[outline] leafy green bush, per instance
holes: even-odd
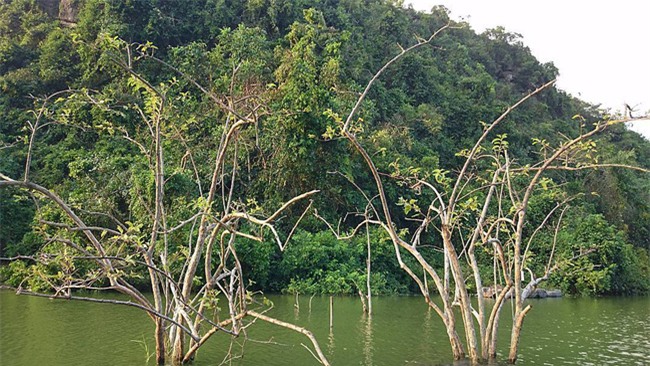
[[[626,242],[624,234],[606,221],[602,215],[594,214],[587,214],[579,211],[568,217],[563,228],[558,234],[557,257],[565,261],[560,271],[550,279],[551,284],[558,286],[568,293],[582,295],[625,294],[634,294],[647,292],[650,288],[650,264],[647,253],[642,248],[635,248],[630,244]],[[570,259],[577,256],[581,257],[571,261]],[[592,250],[589,254],[581,255]],[[546,248],[551,248],[547,243]]]

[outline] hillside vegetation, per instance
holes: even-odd
[[[335,131],[339,112],[349,110],[373,74],[399,51],[451,21],[442,6],[425,13],[400,6],[399,2],[376,0],[263,0],[229,1],[88,0],[66,1],[11,0],[0,3],[0,173],[13,178],[24,177],[29,145],[33,143],[29,179],[54,191],[87,221],[119,230],[115,222],[129,223],[129,234],[151,222],[154,213],[146,211],[156,195],[151,165],[141,152],[154,146],[134,142],[147,140],[142,115],[150,115],[153,103],[142,80],[162,89],[169,106],[158,115],[165,121],[166,172],[164,206],[171,220],[189,217],[203,203],[199,197],[210,183],[202,178],[211,171],[227,115],[214,107],[212,95],[227,106],[254,100],[256,125],[241,129],[235,148],[228,151],[221,186],[225,204],[251,214],[272,212],[289,199],[311,190],[321,190],[312,201],[289,206],[277,222],[282,240],[294,233],[282,252],[269,231],[261,232],[265,242],[244,238],[234,243],[251,288],[270,292],[331,293],[355,294],[366,279],[366,234],[338,241],[324,220],[346,233],[361,220],[352,213],[363,211],[367,202],[356,186],[373,191],[373,182],[363,160]],[[359,112],[355,130],[380,171],[389,178],[405,171],[427,177],[451,176],[463,162],[462,150],[470,148],[483,131],[484,123],[494,120],[511,104],[561,73],[553,64],[536,61],[520,36],[499,28],[476,34],[469,25],[452,23],[455,27],[441,34],[432,45],[409,54],[387,70],[374,85]],[[568,259],[566,265],[551,276],[549,286],[582,295],[633,294],[650,291],[650,180],[647,172],[611,167],[551,172],[530,204],[528,235],[540,224],[553,204],[570,198],[570,206],[557,226],[551,224],[536,235],[529,266],[544,267],[554,241],[556,257]],[[552,86],[521,105],[495,131],[488,144],[505,144],[520,166],[536,162],[548,146],[580,133],[608,113]],[[18,189],[0,189],[0,257],[61,252],[61,243],[50,238],[78,239],[78,233],[59,234],[49,223],[67,221],[55,207]],[[613,125],[584,150],[592,162],[650,168],[650,142],[621,125]],[[417,285],[400,269],[387,234],[371,226],[367,234],[372,244],[372,287],[375,294],[417,293]],[[59,267],[18,261],[0,268],[2,282],[42,289],[60,274]],[[417,198],[411,190],[397,184],[385,188],[390,201],[405,235],[417,229],[418,223],[408,219]],[[178,240],[195,229],[187,224],[170,235],[171,252],[182,259],[187,243]],[[436,232],[426,234],[431,250],[422,250],[432,264],[443,266]],[[30,125],[40,118],[44,123],[33,141],[28,140]],[[569,263],[576,253],[594,249],[592,253]],[[490,278],[492,257],[486,257],[486,279]],[[77,264],[76,270],[91,273],[91,265]],[[143,78],[136,82],[124,65]],[[294,231],[294,223],[303,212],[308,212]],[[242,224],[241,231],[260,230]],[[210,93],[198,92],[198,83]]]

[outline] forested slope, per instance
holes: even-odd
[[[123,222],[145,225],[150,221],[146,203],[154,196],[149,164],[137,151],[149,146],[138,146],[125,139],[145,133],[136,106],[147,112],[143,88],[117,66],[123,62],[152,84],[164,87],[173,106],[164,112],[170,138],[164,205],[177,218],[201,205],[195,194],[208,183],[197,178],[209,170],[225,115],[212,107],[208,94],[198,93],[194,81],[229,104],[251,97],[261,101],[257,127],[242,130],[243,140],[229,155],[234,173],[229,200],[250,212],[270,212],[290,198],[313,189],[320,190],[310,209],[329,222],[340,222],[344,231],[360,220],[349,213],[361,211],[367,202],[354,186],[371,187],[373,182],[362,161],[334,131],[339,113],[349,109],[372,75],[396,53],[450,21],[444,7],[424,13],[379,0],[274,0],[224,1],[88,0],[60,1],[12,0],[0,4],[0,174],[20,178],[24,173],[29,143],[29,127],[42,113],[49,123],[35,138],[30,179],[51,189],[81,212],[105,212]],[[478,35],[466,24],[459,27],[442,33],[433,45],[405,56],[375,83],[359,113],[358,132],[380,171],[388,175],[406,169],[430,176],[452,174],[462,163],[462,150],[470,148],[485,126],[526,93],[559,76],[555,66],[538,62],[519,36],[498,28]],[[556,233],[552,227],[537,235],[536,253],[541,267],[552,241],[558,242],[557,255],[569,258],[578,250],[599,249],[553,275],[551,283],[570,292],[585,294],[629,294],[650,290],[650,180],[648,174],[630,169],[601,167],[552,174],[530,208],[531,232],[543,219],[549,203],[558,197],[574,197]],[[347,241],[337,241],[326,225],[309,211],[283,253],[270,239],[263,244],[244,239],[236,243],[245,271],[256,288],[266,291],[354,293],[365,278],[366,236],[359,236]],[[493,136],[501,136],[520,165],[537,161],[545,146],[577,134],[608,113],[551,87],[513,111]],[[4,189],[0,191],[0,253],[4,256],[29,255],[49,243],[43,223],[61,220],[61,214],[46,206],[36,215],[36,200],[16,190]],[[588,151],[597,162],[650,168],[650,142],[617,124],[600,135]],[[412,293],[416,287],[399,268],[386,235],[372,228],[374,293]],[[386,188],[396,211],[407,210],[411,192],[396,185]],[[2,268],[3,280],[16,285],[31,270],[25,262]],[[280,222],[286,236],[307,203],[291,207]],[[434,247],[427,253],[433,263],[443,264]],[[413,229],[418,225],[400,218],[399,226]],[[46,108],[42,108],[44,97],[70,89],[50,99]],[[184,242],[173,244],[182,257]],[[107,226],[111,220],[95,218]]]

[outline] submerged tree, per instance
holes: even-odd
[[[355,185],[366,199],[370,208],[353,230],[354,234],[368,224],[377,224],[390,236],[399,265],[417,284],[426,302],[440,316],[446,328],[454,358],[461,359],[468,357],[473,362],[497,358],[497,331],[503,306],[507,298],[514,298],[513,320],[508,360],[515,363],[523,320],[532,306],[524,302],[540,283],[554,272],[599,249],[597,243],[560,257],[556,252],[557,233],[568,205],[574,199],[556,187],[550,173],[557,170],[572,171],[610,167],[645,170],[621,164],[609,164],[600,162],[593,137],[612,125],[630,121],[625,118],[616,119],[609,116],[600,121],[588,121],[576,115],[573,122],[578,124],[576,136],[561,136],[559,143],[554,144],[542,139],[533,139],[532,144],[539,147],[537,163],[524,164],[509,152],[507,135],[494,132],[515,108],[553,85],[555,80],[546,83],[511,105],[491,123],[483,123],[483,131],[472,147],[459,153],[465,163],[455,171],[436,169],[427,172],[420,167],[401,167],[398,160],[392,164],[390,174],[380,172],[368,150],[360,123],[354,119],[371,87],[384,71],[406,54],[433,42],[437,35],[449,28],[449,24],[437,30],[432,36],[406,48],[380,68],[369,82],[345,120],[335,113],[330,113],[338,127],[329,129],[325,136],[331,139],[346,138],[364,160],[373,178],[376,190],[372,193]],[[541,220],[531,220],[528,214],[534,197],[540,197],[550,203],[541,208]],[[411,230],[397,227],[395,220],[395,206],[401,206],[406,220],[419,223]],[[550,249],[537,247],[536,234],[548,230],[555,232]],[[426,254],[433,245],[443,254],[444,268],[437,269]],[[392,182],[405,193],[397,202],[390,202],[385,187]],[[484,285],[488,273],[497,299],[489,303],[484,298]],[[466,341],[462,342],[457,329],[454,307],[459,307]],[[537,268],[530,259],[537,254],[546,255],[545,266]],[[439,294],[441,305],[435,302],[429,280],[434,282],[433,289]],[[476,296],[476,307],[472,302],[471,295]],[[410,260],[402,259],[406,253]]]
[[[273,319],[263,313],[271,307],[249,291],[236,250],[238,238],[260,242],[272,237],[282,251],[291,236],[281,234],[274,224],[290,206],[299,206],[304,212],[295,222],[294,229],[311,205],[304,202],[318,191],[312,190],[295,196],[279,205],[275,211],[266,214],[253,199],[247,199],[244,186],[246,166],[255,155],[259,122],[268,112],[268,91],[259,76],[259,55],[263,36],[257,30],[242,28],[223,32],[218,46],[209,53],[195,45],[177,49],[176,53],[186,69],[197,66],[191,63],[197,51],[212,57],[211,83],[204,87],[182,70],[154,57],[155,46],[130,44],[113,37],[103,36],[95,46],[101,55],[99,62],[114,81],[100,91],[85,89],[60,91],[36,102],[37,107],[26,129],[24,170],[21,177],[10,177],[0,172],[0,188],[13,188],[31,197],[37,209],[34,223],[41,247],[35,255],[8,257],[17,270],[25,260],[35,264],[24,268],[25,279],[18,285],[18,293],[132,306],[146,311],[155,325],[156,360],[161,365],[170,354],[173,362],[188,362],[212,335],[220,331],[234,337],[244,335],[252,319],[259,319],[300,332],[312,341],[318,362],[328,364],[313,335],[306,329]],[[46,187],[38,182],[38,168],[33,163],[44,134],[64,134],[95,139],[95,149],[80,154],[67,165],[72,179],[68,187]],[[137,69],[154,67],[173,76],[155,84]],[[78,290],[115,291],[128,296],[129,301],[109,299]],[[151,298],[140,291],[143,286],[153,291]]]

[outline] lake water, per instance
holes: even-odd
[[[0,366],[153,365],[154,359],[147,360],[147,353],[153,350],[152,323],[144,313],[137,309],[120,306],[19,296],[10,291],[0,291]],[[451,365],[451,354],[442,323],[419,297],[389,297],[373,299],[374,313],[371,319],[363,315],[359,299],[350,297],[334,297],[334,326],[330,332],[328,297],[314,297],[309,309],[309,297],[301,295],[299,312],[294,306],[294,298],[289,296],[268,296],[276,304],[270,315],[307,327],[314,332],[325,354],[333,365],[391,366],[396,365]],[[575,299],[568,298],[530,300],[534,307],[525,320],[518,363],[522,365],[650,365],[650,297],[623,298]],[[245,351],[243,358],[231,360],[234,365],[318,365],[302,344],[310,345],[308,339],[283,328],[258,322],[249,328],[248,337],[239,337],[233,345],[233,355],[241,355],[242,345]],[[200,351],[193,366],[219,365],[223,360],[231,338],[217,334]],[[501,356],[505,359],[509,338],[506,321],[511,308],[504,308],[500,339]]]

